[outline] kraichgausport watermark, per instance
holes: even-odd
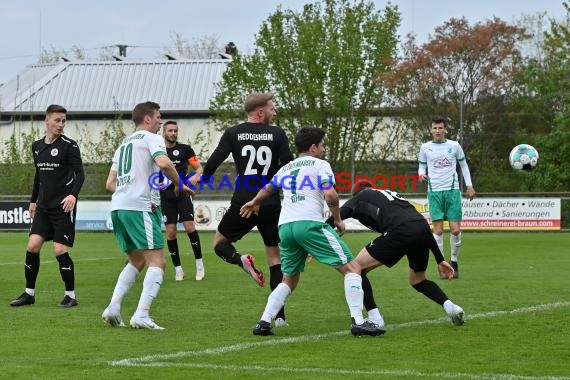
[[[388,176],[377,174],[372,176],[362,175],[353,175],[348,172],[338,172],[334,177],[317,177],[316,182],[312,177],[284,176],[280,178],[254,175],[248,176],[238,176],[233,179],[227,175],[217,176],[219,177],[202,175],[196,187],[188,180],[196,173],[191,172],[187,174],[179,173],[179,190],[184,184],[192,190],[232,191],[239,190],[257,191],[266,188],[270,183],[273,188],[280,188],[286,190],[328,190],[334,185],[336,190],[343,191],[350,191],[354,184],[363,181],[370,182],[373,188],[382,190],[387,189],[400,191],[417,190],[418,186],[419,175],[394,175]],[[174,189],[173,183],[164,173],[159,171],[151,174],[148,179],[149,186],[154,190]]]

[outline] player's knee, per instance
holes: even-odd
[[[418,282],[414,284],[410,279],[410,285],[417,291],[421,293],[423,293],[422,292],[428,284],[426,279],[425,278],[419,282]]]

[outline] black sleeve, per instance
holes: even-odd
[[[342,206],[340,209],[340,215],[342,220],[348,219],[348,218],[352,217],[352,209],[348,208],[349,207]],[[335,227],[334,223],[334,219],[331,215],[325,222],[326,223],[330,225],[330,226],[334,228]]]
[[[217,147],[207,161],[203,169],[203,176],[209,176],[213,175],[222,162],[228,157],[231,152],[231,138],[227,129],[222,136]]]
[[[34,154],[35,146],[35,142],[34,142],[31,147],[32,151],[33,163],[35,168],[35,172],[32,190],[32,194],[31,196],[30,203],[36,203],[39,195],[39,181],[38,170],[36,164],[36,159]]]
[[[31,199],[30,198],[30,203],[36,203],[39,193],[39,184],[38,171],[36,167],[33,185]]]
[[[81,156],[80,151],[77,143],[73,143],[68,152],[70,162],[72,166],[75,178],[74,185],[70,193],[70,194],[75,196],[76,199],[78,199],[79,193],[85,180],[85,176]]]
[[[188,155],[187,159],[189,159],[195,156],[196,156],[196,154],[192,147],[188,146]]]

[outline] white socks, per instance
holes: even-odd
[[[76,299],[75,291],[65,291],[65,293],[64,294],[69,296],[71,298]]]
[[[291,294],[291,290],[288,285],[282,282],[273,290],[269,296],[265,309],[260,319],[267,322],[271,322],[274,317],[276,316],[279,311],[284,305],[286,298]]]
[[[378,308],[376,308],[368,311],[368,320],[382,327],[385,325],[382,315],[380,313]]]
[[[138,269],[129,262],[123,269],[119,275],[109,306],[115,310],[113,311],[119,312],[120,310],[122,301],[124,297],[132,287],[139,273]]]
[[[164,272],[160,267],[149,267],[146,273],[143,284],[143,289],[140,297],[138,306],[134,316],[144,318],[149,316],[149,310],[154,299],[157,295],[160,289],[163,280],[163,276]]]
[[[349,273],[344,276],[345,297],[349,308],[351,317],[354,318],[356,324],[359,325],[363,323],[364,319],[362,313],[363,301],[362,279],[360,274],[353,273]]]
[[[196,261],[196,268],[199,269],[204,269],[203,259],[198,259],[194,260]]]
[[[450,234],[451,257],[451,261],[457,262],[459,249],[461,245],[461,232],[457,235]]]
[[[453,313],[454,308],[454,303],[450,300],[449,299],[444,302],[443,307],[445,311],[448,315],[452,315]]]
[[[433,236],[441,252],[444,256],[445,258],[444,249],[443,237],[442,235],[438,235],[434,233],[433,232]]]

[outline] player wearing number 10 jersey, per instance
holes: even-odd
[[[282,280],[280,255],[278,247],[279,237],[277,224],[281,208],[279,195],[277,192],[262,204],[257,215],[248,219],[242,218],[239,214],[241,206],[253,198],[261,188],[266,183],[274,176],[280,167],[293,159],[285,132],[280,128],[270,125],[276,114],[272,93],[253,93],[245,99],[244,107],[247,114],[247,121],[226,130],[222,136],[217,147],[205,165],[202,179],[208,181],[222,162],[231,154],[235,163],[237,174],[236,184],[230,207],[221,220],[214,239],[214,249],[217,255],[227,262],[239,266],[261,286],[265,284],[263,273],[255,268],[253,255],[240,255],[232,243],[239,240],[256,226],[263,238],[270,270],[270,286],[273,290]],[[277,316],[277,324],[285,324],[283,309]]]
[[[127,254],[128,262],[120,273],[109,305],[102,314],[102,319],[112,326],[125,326],[120,313],[122,301],[135,282],[139,274],[148,265],[138,306],[130,321],[131,327],[158,330],[164,329],[152,320],[149,314],[149,310],[161,287],[165,266],[165,262],[163,254],[162,217],[149,183],[149,178],[160,169],[164,172],[177,188],[186,193],[191,193],[190,189],[180,184],[180,180],[174,165],[168,157],[164,140],[156,134],[161,126],[160,106],[152,101],[136,105],[131,116],[136,126],[136,131],[124,140],[115,152],[112,165],[106,183],[106,188],[113,193],[111,203],[111,216],[114,233],[121,250]]]

